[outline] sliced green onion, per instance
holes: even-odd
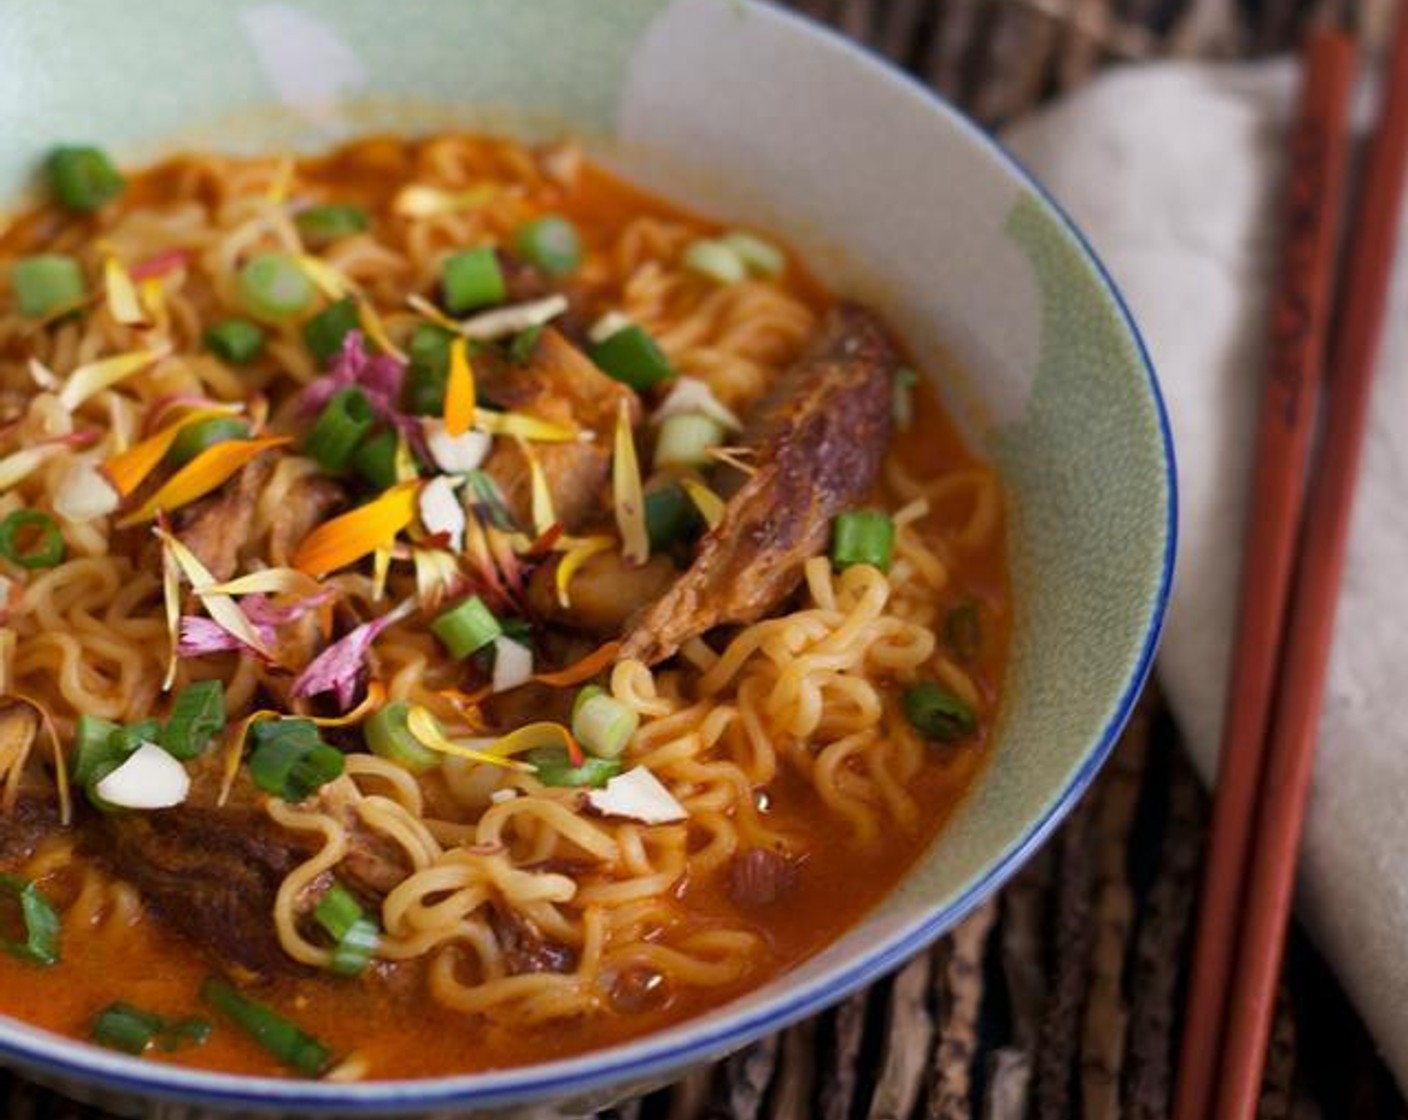
[[[401,766],[412,773],[423,773],[438,766],[442,760],[438,755],[421,744],[408,727],[409,704],[401,701],[391,701],[370,716],[363,725],[363,735],[368,749],[371,753]]]
[[[855,510],[841,513],[834,520],[832,530],[831,556],[834,567],[838,572],[856,564],[866,564],[888,572],[892,557],[894,530],[893,520],[884,512],[872,510]]]
[[[162,731],[160,721],[150,718],[120,727],[111,735],[109,742],[112,749],[120,758],[130,754],[145,742],[155,742]]]
[[[261,327],[247,320],[232,317],[210,327],[203,333],[203,340],[207,349],[226,362],[238,365],[247,363],[258,357],[264,348],[265,332]]]
[[[580,236],[575,226],[563,216],[550,214],[525,223],[516,230],[513,237],[514,248],[519,256],[554,277],[563,277],[575,271],[581,264],[584,254]]]
[[[742,231],[732,231],[720,239],[744,264],[751,273],[767,277],[779,276],[786,269],[786,256],[778,247],[755,235]]]
[[[704,525],[697,508],[681,486],[672,483],[646,492],[644,504],[646,527],[652,553],[663,550],[696,534]]]
[[[238,285],[241,301],[246,310],[258,319],[276,322],[288,319],[302,312],[315,298],[316,288],[298,261],[289,254],[278,252],[265,252],[250,259],[239,272]]]
[[[64,146],[55,149],[47,159],[47,170],[51,189],[56,200],[66,209],[79,212],[92,212],[119,195],[125,187],[125,181],[106,154],[98,148],[89,146]]]
[[[473,596],[442,613],[431,624],[431,629],[453,658],[462,659],[489,645],[503,633],[500,623],[478,596]]]
[[[617,759],[622,753],[639,726],[639,714],[598,687],[591,686],[580,691],[572,716],[572,734],[590,754],[600,758]]]
[[[356,329],[360,329],[360,314],[355,300],[349,296],[331,304],[309,319],[303,326],[303,339],[320,366],[325,366],[341,349],[347,334]]]
[[[657,468],[695,469],[706,465],[709,461],[708,451],[723,444],[726,434],[723,426],[710,417],[697,413],[682,413],[667,417],[660,426],[653,462]]]
[[[442,265],[442,287],[445,307],[452,314],[461,314],[481,308],[502,303],[506,296],[506,285],[495,251],[488,246],[451,255]]]
[[[86,288],[82,270],[77,260],[71,256],[50,253],[23,258],[14,263],[11,270],[11,282],[20,314],[26,318],[43,319],[52,314],[76,306],[85,298]]]
[[[895,372],[892,384],[892,417],[897,430],[908,431],[912,427],[914,416],[913,392],[918,382],[918,374],[912,368],[902,367]]]
[[[434,324],[423,323],[418,325],[412,333],[407,346],[408,355],[412,364],[424,367],[434,372],[443,374],[448,372],[451,345],[457,336],[455,332]]]
[[[726,243],[718,240],[703,239],[692,242],[686,249],[681,260],[684,266],[720,284],[727,285],[741,281],[747,277],[747,268],[742,258]]]
[[[367,967],[380,941],[380,931],[375,921],[367,915],[355,897],[341,885],[334,883],[315,907],[314,918],[336,943],[328,969],[340,975],[358,975]]]
[[[100,1045],[134,1055],[141,1055],[154,1045],[167,1052],[187,1046],[201,1046],[208,1040],[213,1028],[207,1020],[192,1018],[170,1020],[160,1015],[142,1010],[124,1002],[118,1002],[110,1005],[97,1015],[91,1031],[91,1039]]]
[[[331,397],[303,443],[303,450],[329,472],[340,472],[348,466],[358,445],[376,424],[376,415],[365,394],[358,388],[347,388],[339,391]]]
[[[590,356],[594,363],[610,376],[639,391],[644,390],[675,375],[668,359],[653,338],[637,325],[629,325],[618,330],[591,348]]]
[[[357,206],[342,204],[324,204],[310,207],[299,212],[294,219],[299,234],[313,247],[321,247],[337,240],[369,229],[370,221],[366,211]]]
[[[456,336],[453,332],[433,324],[421,324],[413,331],[407,347],[410,360],[404,391],[404,405],[407,411],[417,415],[439,415],[443,413],[448,375],[450,348]]]
[[[542,324],[525,329],[514,336],[508,347],[508,357],[516,365],[525,365],[530,361],[544,329]]]
[[[954,607],[947,612],[944,620],[943,631],[945,643],[958,659],[965,664],[975,661],[982,649],[982,630],[980,612],[976,602],[967,602]]]
[[[324,785],[340,776],[345,771],[345,759],[341,752],[323,741],[311,720],[294,718],[260,722],[253,725],[253,736],[256,743],[249,760],[251,776],[259,788],[290,803],[302,802]]]
[[[398,441],[395,431],[387,430],[366,438],[354,451],[351,461],[352,468],[370,483],[373,489],[379,492],[392,486],[397,480],[396,460]]]
[[[573,766],[564,748],[554,747],[545,747],[528,752],[524,759],[535,767],[534,777],[544,786],[570,788],[604,788],[608,781],[622,772],[624,764],[618,759],[587,757],[581,766]]]
[[[184,761],[197,757],[226,726],[223,685],[217,678],[194,683],[181,690],[176,696],[166,723],[159,733],[156,742],[175,758]]]
[[[21,959],[42,966],[52,966],[59,961],[58,941],[60,929],[59,916],[44,894],[33,882],[15,875],[0,875],[0,893],[14,899],[18,904],[25,935],[22,941],[0,937],[0,948]]]
[[[922,681],[908,687],[903,696],[903,706],[906,717],[911,724],[925,739],[941,742],[952,742],[972,735],[977,730],[977,721],[972,712],[955,696],[934,682]]]
[[[161,724],[156,719],[147,719],[127,726],[113,725],[104,742],[98,740],[103,722],[95,724],[87,733],[87,749],[83,736],[79,740],[74,771],[75,781],[82,786],[91,805],[105,813],[122,812],[121,808],[105,800],[97,791],[100,784],[145,742],[155,742],[161,732]],[[80,727],[80,737],[85,731]]]
[[[249,423],[241,418],[220,416],[208,418],[183,428],[176,436],[166,456],[168,462],[174,466],[183,466],[214,445],[232,440],[246,439],[249,434]]]
[[[0,522],[0,556],[26,569],[34,570],[54,567],[64,560],[65,546],[60,529],[52,517],[38,510],[16,510]]]
[[[278,1060],[304,1076],[317,1077],[327,1070],[332,1060],[331,1051],[321,1042],[310,1036],[263,1004],[245,997],[224,980],[211,977],[201,987],[201,999],[225,1015]]]
[[[88,785],[96,768],[101,764],[120,759],[120,754],[111,744],[112,737],[119,729],[119,725],[111,721],[83,713],[77,720],[73,747],[71,776],[75,784],[82,786]]]

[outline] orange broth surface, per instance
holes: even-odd
[[[767,792],[768,814],[812,837],[794,893],[764,914],[739,912],[719,883],[700,885],[685,879],[675,888],[679,899],[701,926],[723,920],[750,925],[764,934],[772,954],[738,983],[704,990],[677,988],[663,1007],[627,1015],[614,1012],[539,1028],[505,1028],[440,1007],[424,991],[419,965],[377,965],[355,980],[308,975],[276,980],[254,994],[341,1054],[366,1058],[373,1078],[415,1078],[480,1071],[564,1057],[638,1037],[722,1005],[823,949],[892,891],[931,843],[986,757],[1007,656],[1011,611],[1003,531],[989,548],[958,555],[945,605],[979,604],[982,644],[969,669],[984,697],[980,734],[962,746],[936,747],[911,789],[925,812],[924,827],[913,836],[894,829],[874,848],[855,844],[845,823],[827,811],[809,785],[783,769]],[[202,1016],[219,1024],[206,1045],[173,1053],[150,1052],[148,1060],[235,1073],[280,1076],[288,1072],[258,1045],[202,1006],[197,990],[213,968],[199,951],[153,917],[120,932],[64,927],[60,964],[38,969],[0,951],[0,1013],[72,1037],[87,1039],[95,1014],[117,1000],[172,1017]],[[326,186],[339,199],[381,210],[412,173],[413,142],[373,138],[300,165],[301,180]],[[639,215],[680,216],[684,211],[587,164],[580,185],[560,209],[592,240],[608,238]],[[921,478],[978,464],[932,389],[923,380],[915,396],[915,418],[909,432],[896,432],[893,446],[910,475]],[[160,205],[190,166],[180,157],[134,177],[120,206]],[[55,213],[42,209],[17,218],[0,240],[0,254],[20,255],[53,237]],[[821,311],[835,298],[794,262],[785,279],[790,289]],[[936,516],[963,518],[968,511],[937,509]]]

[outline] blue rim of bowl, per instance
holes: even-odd
[[[221,1108],[264,1109],[295,1106],[308,1115],[335,1111],[345,1114],[397,1112],[435,1107],[490,1108],[524,1104],[547,1097],[577,1096],[651,1080],[699,1061],[713,1059],[821,1011],[889,973],[947,931],[999,889],[1046,840],[1088,788],[1112,750],[1151,671],[1167,610],[1177,546],[1178,498],[1175,451],[1166,405],[1146,344],[1119,289],[1084,234],[1034,174],[997,139],[950,102],[880,56],[825,25],[794,12],[746,0],[749,17],[775,20],[830,43],[874,76],[943,113],[967,137],[996,156],[1053,214],[1096,272],[1135,345],[1154,407],[1163,451],[1168,504],[1165,548],[1159,585],[1140,655],[1099,741],[1075,771],[1067,785],[1026,833],[951,901],[870,950],[862,959],[816,978],[803,990],[781,993],[766,1007],[703,1032],[686,1021],[649,1038],[544,1064],[443,1078],[339,1084],[238,1076],[181,1069],[108,1054],[92,1046],[0,1020],[0,1057],[41,1075],[76,1082],[102,1092]]]

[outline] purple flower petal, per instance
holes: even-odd
[[[340,710],[347,711],[353,706],[362,678],[367,654],[374,640],[385,628],[404,617],[413,607],[413,601],[409,600],[384,615],[358,626],[328,647],[306,667],[293,684],[292,694],[297,697],[309,697],[332,691],[335,695]]]
[[[316,413],[322,409],[335,393],[342,389],[354,386],[361,388],[377,414],[384,420],[393,421],[396,415],[396,405],[401,393],[405,372],[404,364],[390,355],[368,355],[361,330],[354,329],[348,333],[339,352],[331,360],[327,373],[308,384],[300,395],[299,408],[306,414]]]
[[[241,601],[241,606],[248,618],[257,626],[261,624],[276,627],[290,623],[317,609],[338,596],[337,589],[330,587],[324,587],[314,594],[285,605],[276,605],[264,594],[250,594]]]
[[[177,653],[181,657],[193,657],[222,652],[249,650],[247,645],[213,620],[202,616],[184,616],[180,619]],[[277,636],[273,627],[267,623],[251,619],[256,632],[266,645],[272,645]]]

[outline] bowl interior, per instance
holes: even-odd
[[[433,1082],[352,1087],[265,1082],[167,1070],[108,1055],[0,1020],[0,1055],[53,1075],[99,1081],[113,1090],[234,1104],[396,1112],[442,1103],[500,1106],[548,1094],[573,1094],[579,1104],[718,1054],[814,1010],[893,967],[990,893],[1043,838],[1103,760],[1147,672],[1168,586],[1175,525],[1171,449],[1153,374],[1117,295],[1069,223],[1009,159],[961,117],[850,45],[788,15],[736,0],[501,0],[399,6],[372,0],[147,0],[138,11],[96,0],[16,7],[0,48],[0,198],[22,200],[40,155],[58,140],[96,140],[130,163],[195,145],[225,150],[322,149],[358,132],[469,127],[545,136],[571,131],[630,176],[710,213],[785,234],[835,288],[877,304],[902,332],[977,445],[998,463],[1007,486],[1017,616],[1005,714],[995,758],[921,866],[864,924],[794,972],[703,1018],[622,1048],[548,1066]]]

